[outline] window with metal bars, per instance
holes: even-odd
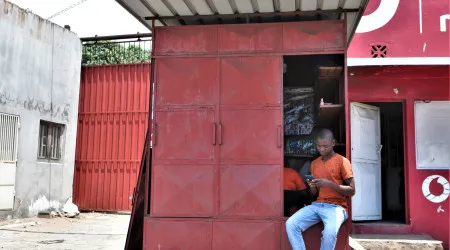
[[[12,115],[0,113],[0,162],[13,162],[17,161],[18,139],[18,133],[20,124],[19,123],[19,116]]]
[[[51,123],[46,121],[41,121],[40,124],[39,137],[38,154],[38,158],[41,159],[53,160],[57,161],[61,160],[62,154],[62,145],[64,129],[65,126],[62,124]]]

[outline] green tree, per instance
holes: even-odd
[[[106,43],[90,43],[84,44],[82,59],[82,65],[97,65],[120,64],[126,64],[137,63],[150,62],[150,58],[151,52],[140,46],[139,41],[135,44],[127,43],[122,44],[118,43],[104,42]]]

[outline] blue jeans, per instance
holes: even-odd
[[[307,250],[303,239],[302,232],[306,231],[310,227],[322,221],[324,224],[324,230],[322,231],[321,246],[320,250],[334,250],[337,239],[337,235],[342,224],[348,217],[347,213],[343,207],[337,205],[326,203],[317,203],[315,202],[310,205],[303,208],[297,212],[286,221],[286,231],[293,250]]]

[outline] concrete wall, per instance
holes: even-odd
[[[18,216],[31,216],[36,215],[38,211],[60,206],[72,195],[78,108],[82,45],[77,35],[3,0],[0,0],[0,112],[20,116],[20,122],[18,158],[16,173],[16,179],[14,213]],[[65,137],[63,141],[63,155],[60,163],[41,162],[37,160],[39,129],[40,119],[65,125]]]

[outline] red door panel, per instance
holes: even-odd
[[[330,21],[326,22],[318,21],[305,22],[289,23],[283,24],[283,50],[287,52],[291,51],[299,52],[303,51],[306,52],[332,50],[345,50],[345,33],[343,31],[345,26],[344,21],[340,20],[335,21]]]
[[[253,52],[257,51],[266,52],[275,52],[280,51],[281,47],[282,28],[276,24],[259,24],[255,25],[239,25],[219,26],[218,31],[218,48],[219,52]]]
[[[156,96],[155,103],[157,106],[164,105],[214,105],[217,103],[216,90],[219,79],[219,59],[215,58],[162,58],[157,60],[156,69]]]
[[[156,29],[155,50],[155,55],[197,54],[206,54],[218,51],[217,50],[217,26],[184,26],[182,27],[160,27]]]
[[[221,101],[221,105],[241,105],[264,104],[272,104],[281,105],[282,73],[281,69],[282,63],[280,56],[267,56],[263,57],[239,57],[223,58],[221,61],[221,88],[220,93]]]
[[[155,112],[156,120],[156,126],[154,140],[154,148],[153,146],[155,160],[214,160],[215,145],[213,131],[214,133],[214,111],[202,110],[175,110],[170,112]]]
[[[212,238],[212,222],[208,219],[187,220],[187,219],[180,220],[168,219],[153,219],[145,216],[143,243],[145,250],[211,250]]]
[[[213,224],[213,250],[247,250],[251,249],[270,250],[280,250],[280,226],[279,222],[262,222],[240,221],[215,221]]]
[[[281,182],[281,172],[280,165],[223,165],[220,169],[220,216],[257,217],[277,217],[281,216],[282,203]]]
[[[154,179],[153,188],[154,190],[151,203],[153,216],[182,217],[204,217],[213,215],[214,197],[214,166],[210,165],[153,165],[153,172]]]
[[[221,112],[222,136],[222,144],[220,150],[220,159],[221,163],[235,163],[272,164],[281,164],[282,152],[281,109],[254,109],[250,110],[238,109],[228,109],[222,108]]]

